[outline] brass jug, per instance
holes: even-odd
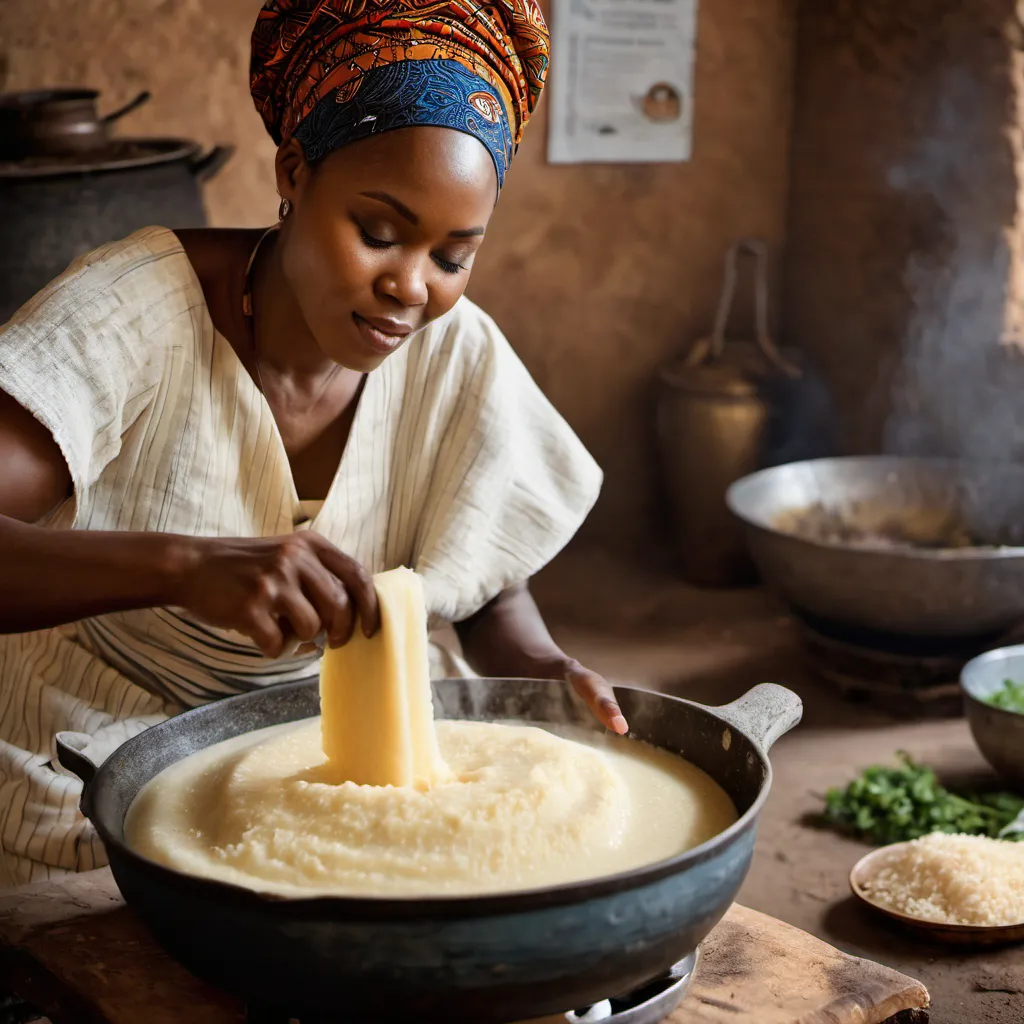
[[[730,483],[759,469],[771,418],[773,382],[800,377],[799,354],[783,353],[774,345],[768,330],[768,254],[765,242],[741,239],[727,251],[723,287],[711,336],[698,341],[685,356],[662,368],[658,375],[657,419],[659,447],[667,494],[671,504],[674,536],[682,574],[687,581],[698,586],[734,586],[754,581],[755,576],[738,523],[727,509],[725,495]],[[746,253],[754,258],[756,333],[755,341],[725,341],[725,333],[735,294],[739,258]]]

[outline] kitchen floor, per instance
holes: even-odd
[[[973,952],[931,946],[893,930],[849,897],[849,869],[869,847],[815,827],[809,819],[822,808],[822,794],[871,763],[890,762],[898,749],[935,768],[946,782],[977,780],[996,785],[973,743],[964,719],[910,723],[849,702],[813,679],[804,667],[793,627],[768,596],[759,591],[699,592],[675,582],[670,571],[641,570],[606,555],[579,553],[566,556],[536,582],[535,593],[564,649],[616,682],[629,682],[711,704],[727,703],[758,682],[773,681],[789,686],[803,697],[806,712],[801,726],[779,742],[773,753],[775,784],[763,817],[753,866],[739,898],[747,905],[798,926],[851,953],[880,961],[923,981],[933,996],[932,1024],[1018,1024],[1024,1020],[1024,955],[1019,948]]]

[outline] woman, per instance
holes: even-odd
[[[606,682],[565,655],[548,635],[525,582],[572,537],[597,497],[601,475],[581,445],[538,390],[492,321],[462,296],[513,152],[541,91],[547,65],[547,34],[535,1],[366,4],[360,0],[269,0],[259,16],[253,39],[252,93],[274,141],[281,221],[272,231],[148,229],[82,258],[18,313],[0,335],[0,877],[12,885],[105,863],[101,846],[76,809],[81,787],[55,764],[53,738],[59,730],[96,760],[136,733],[187,707],[257,687],[316,676],[319,635],[334,646],[380,625],[371,574],[405,563],[423,574],[432,624],[455,623],[467,661],[481,674],[565,678],[610,729],[627,728]]]

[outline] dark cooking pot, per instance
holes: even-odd
[[[134,854],[124,843],[124,817],[140,789],[165,767],[216,742],[263,727],[313,716],[320,711],[317,682],[278,686],[198,708],[147,731],[118,748],[98,770],[58,737],[59,762],[86,782],[81,807],[97,828],[122,894],[169,952],[197,975],[243,999],[302,1017],[344,1009],[347,1019],[383,1024],[412,1020],[453,1024],[498,1024],[556,1013],[631,991],[692,953],[728,909],[749,868],[758,820],[772,780],[767,750],[802,717],[797,695],[772,683],[757,687],[736,702],[715,709],[656,693],[621,687],[616,693],[636,738],[683,755],[717,780],[735,801],[741,819],[709,842],[680,856],[626,874],[540,890],[500,895],[409,899],[331,897],[282,899],[180,873]],[[562,684],[530,680],[443,680],[435,684],[436,714],[443,718],[569,723],[600,730]]]
[[[146,90],[118,110],[101,117],[97,110],[98,91],[91,89],[46,89],[0,95],[0,160],[18,160],[30,157],[78,154],[103,149],[110,141],[110,125],[145,103],[152,97]]]
[[[0,324],[5,323],[21,305],[62,272],[79,255],[145,227],[194,228],[207,224],[200,186],[220,170],[232,154],[234,148],[220,145],[203,154],[196,143],[174,139],[121,140],[112,143],[99,154],[78,158],[41,158],[0,164]]]

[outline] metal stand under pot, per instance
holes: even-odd
[[[699,949],[678,963],[665,974],[635,991],[623,996],[604,1000],[589,1007],[558,1015],[532,1019],[522,1024],[626,1024],[658,1024],[666,1019],[682,1002],[690,988],[700,957]],[[339,1024],[350,1019],[344,1012],[329,1019],[317,1014],[311,1016],[259,1005],[250,1005],[245,1012],[245,1024]]]

